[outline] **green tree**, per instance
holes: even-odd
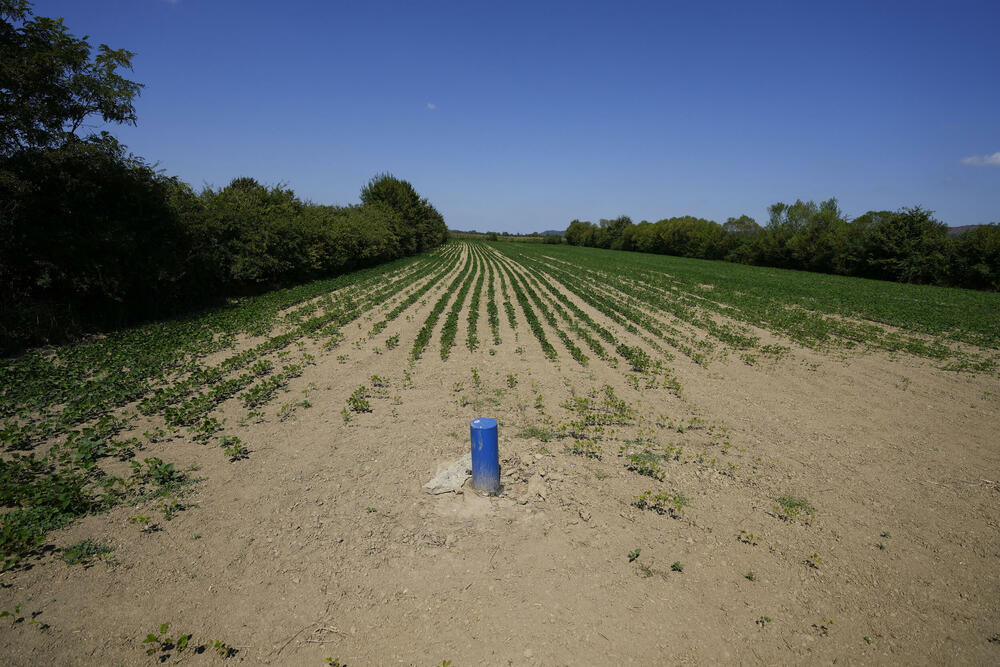
[[[722,227],[724,231],[729,234],[739,237],[751,236],[763,231],[763,228],[751,217],[744,214],[738,217],[729,217]]]
[[[0,0],[0,156],[7,156],[26,148],[57,148],[77,138],[76,133],[89,117],[96,116],[107,122],[135,124],[136,118],[133,100],[143,86],[120,75],[119,69],[131,69],[133,53],[123,49],[114,50],[102,43],[93,57],[87,37],[80,38],[70,34],[62,19],[32,16],[31,3],[26,0]]]
[[[956,251],[953,258],[953,282],[962,286],[1000,290],[1000,223],[993,223],[974,228],[965,232],[954,241]]]
[[[861,217],[855,224],[864,224],[860,255],[863,263],[863,274],[870,277],[903,282],[928,283],[940,283],[946,281],[951,244],[947,237],[947,226],[933,218],[931,212],[918,207],[904,208],[894,212],[870,212]]]
[[[407,255],[434,247],[444,242],[447,238],[447,230],[443,217],[426,199],[420,197],[409,182],[399,179],[385,172],[374,177],[361,190],[362,205],[367,206],[378,203],[386,205],[395,211],[395,225],[393,230],[403,253]]]
[[[588,246],[593,245],[593,238],[596,227],[591,223],[574,219],[569,225],[565,233],[565,237],[569,245],[573,245]]]

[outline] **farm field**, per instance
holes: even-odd
[[[451,242],[433,251],[348,275],[244,300],[227,308],[0,362],[0,494],[3,499],[0,649],[5,664],[94,663],[442,664],[909,663],[996,663],[1000,652],[1000,295],[558,245]],[[469,451],[468,421],[482,415],[499,419],[503,494],[490,499],[470,491],[431,495],[422,488],[438,468]]]

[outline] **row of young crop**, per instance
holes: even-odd
[[[581,267],[571,267],[563,268],[535,260],[529,256],[522,255],[515,249],[500,245],[496,250],[504,256],[504,261],[524,272],[546,297],[570,329],[584,341],[601,358],[604,348],[586,329],[596,332],[597,336],[614,345],[615,351],[629,363],[650,355],[632,351],[633,347],[617,341],[615,337],[607,328],[600,325],[579,306],[572,301],[567,294],[571,294],[629,333],[638,337],[652,349],[666,359],[672,358],[671,354],[661,346],[657,339],[664,339],[674,347],[687,352],[697,360],[701,357],[683,343],[667,334],[659,323],[621,292],[608,291],[605,286],[580,276]]]
[[[482,286],[487,285],[487,310],[495,344],[500,343],[499,320],[495,283],[500,282],[500,291],[511,328],[516,328],[518,317],[509,294],[520,308],[521,315],[547,358],[556,359],[559,353],[547,337],[552,333],[557,337],[572,358],[582,365],[589,364],[589,358],[576,341],[582,342],[599,358],[608,360],[608,353],[602,342],[611,343],[616,353],[636,369],[645,369],[651,364],[650,357],[640,346],[630,346],[618,341],[614,335],[569,298],[559,283],[554,283],[538,270],[515,261],[480,243],[465,243],[468,256],[465,266],[428,315],[414,345],[413,359],[417,359],[429,343],[438,319],[444,312],[452,295],[448,313],[441,331],[441,357],[446,360],[454,343],[459,315],[468,297],[467,316],[467,345],[472,352],[478,347],[478,324]],[[630,309],[633,318],[642,317]],[[632,331],[639,333],[633,325]]]
[[[998,346],[987,322],[1000,319],[995,312],[980,306],[991,295],[936,287],[903,285],[834,276],[801,275],[797,272],[759,269],[728,264],[633,254],[627,255],[577,248],[523,246],[503,251],[513,253],[518,262],[543,266],[554,275],[572,273],[613,294],[623,295],[633,306],[653,310],[664,325],[663,316],[699,331],[698,337],[685,340],[667,325],[668,344],[696,358],[719,343],[747,354],[781,355],[783,348],[761,344],[749,327],[768,330],[808,347],[852,347],[858,345],[946,361],[946,368],[990,372],[996,369],[997,354],[987,351]],[[970,313],[964,318],[953,311],[963,299],[969,302]],[[953,344],[957,341],[974,343],[986,347],[978,351]],[[939,300],[956,296],[957,304]],[[852,290],[864,295],[861,299]]]
[[[635,332],[656,348],[660,345],[658,341],[662,341],[699,364],[704,365],[707,361],[707,353],[713,346],[696,333],[698,319],[693,309],[678,308],[675,304],[646,299],[648,295],[639,287],[628,282],[600,275],[586,267],[565,268],[561,266],[532,260],[527,257],[518,258],[559,279],[562,283],[606,314],[613,313],[623,318],[635,328]],[[685,324],[689,325],[690,331],[681,330]]]

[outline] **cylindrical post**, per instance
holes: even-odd
[[[470,421],[472,465],[472,485],[474,489],[486,492],[493,496],[500,492],[500,475],[498,449],[498,422],[491,418],[478,418]]]

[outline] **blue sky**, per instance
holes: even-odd
[[[114,130],[131,150],[195,186],[222,185],[240,174],[291,186],[301,197],[321,203],[352,204],[368,177],[386,170],[409,181],[444,214],[450,228],[520,232],[564,228],[572,218],[595,220],[627,214],[636,221],[688,214],[719,220],[746,213],[764,223],[771,202],[837,197],[848,215],[920,204],[953,226],[1000,220],[1000,1],[983,2],[676,2],[459,2],[187,0],[55,0],[35,2],[36,15],[64,17],[72,33],[136,52],[132,78],[147,85],[137,103],[139,126]]]

